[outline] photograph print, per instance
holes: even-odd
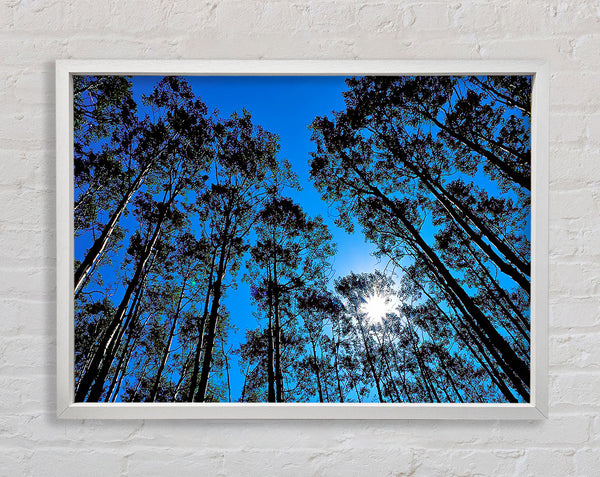
[[[74,254],[74,402],[127,403],[530,403],[531,125],[532,75],[430,76],[218,76],[73,75]]]

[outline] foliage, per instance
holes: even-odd
[[[520,402],[529,400],[529,323],[530,78],[521,76],[496,77],[357,77],[347,79],[346,110],[315,118],[311,126],[315,150],[310,159],[310,178],[325,202],[337,210],[335,225],[374,244],[386,270],[337,276],[331,264],[336,252],[331,226],[321,215],[311,217],[293,197],[300,185],[291,164],[279,156],[279,137],[255,124],[250,111],[242,110],[226,118],[210,112],[185,78],[164,76],[147,96],[136,98],[133,78],[112,76],[76,76],[74,80],[75,276],[75,380],[76,401],[193,402],[223,401],[264,402]],[[239,293],[248,284],[255,318],[226,308],[227,298]],[[231,383],[238,368],[244,384],[240,396],[232,395]],[[235,338],[241,322],[243,339]]]

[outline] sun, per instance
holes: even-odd
[[[394,308],[394,300],[390,297],[377,294],[374,294],[367,297],[361,308],[364,313],[366,313],[370,321],[374,323],[380,323],[387,314],[392,312]]]

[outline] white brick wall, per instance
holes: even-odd
[[[598,1],[516,0],[492,1],[280,0],[136,1],[110,0],[1,0],[0,9],[0,304],[0,476],[234,475],[353,475],[412,476],[519,475],[545,476],[600,475],[600,60],[600,5]],[[64,422],[55,420],[54,203],[54,102],[53,61],[59,58],[430,58],[547,59],[551,65],[550,224],[550,420],[537,422],[183,422],[102,421]]]

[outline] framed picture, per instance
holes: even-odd
[[[519,61],[107,61],[57,61],[57,268],[58,416],[64,418],[347,419],[535,419],[547,415],[548,165],[548,72],[543,62]]]

